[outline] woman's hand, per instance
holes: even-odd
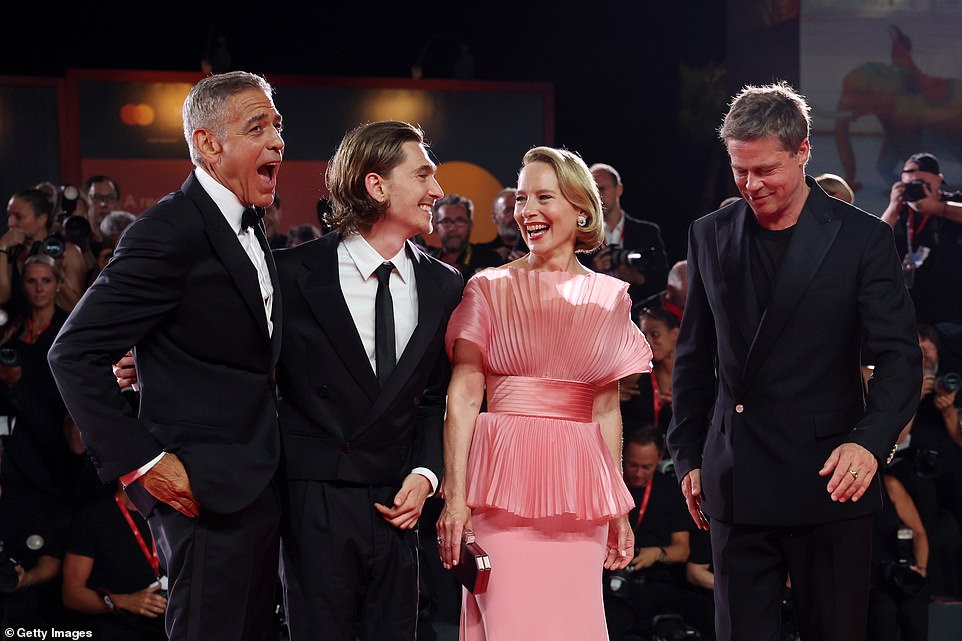
[[[626,514],[611,520],[608,525],[608,532],[607,547],[604,568],[610,570],[618,570],[627,567],[634,555],[634,535]]]
[[[472,526],[471,513],[470,509],[465,503],[446,500],[438,521],[436,527],[440,557],[444,568],[449,570],[460,562],[461,541],[465,530],[470,530]]]

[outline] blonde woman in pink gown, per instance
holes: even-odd
[[[628,374],[650,371],[651,351],[631,317],[627,283],[586,269],[576,258],[576,252],[596,249],[603,239],[601,202],[593,178],[581,158],[566,150],[538,147],[525,154],[520,174],[515,216],[531,253],[502,267],[483,270],[467,282],[462,301],[449,322],[446,345],[453,364],[445,425],[445,468],[441,490],[446,503],[436,528],[444,567],[459,563],[459,544],[464,529],[471,529],[491,559],[492,568],[487,593],[476,596],[464,591],[460,635],[464,641],[599,641],[608,639],[602,599],[602,568],[623,569],[634,555],[634,539],[626,515],[634,504],[621,476],[622,429],[617,381]],[[478,414],[486,392],[487,412]]]

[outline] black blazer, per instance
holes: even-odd
[[[747,222],[753,213],[743,200],[696,220],[690,227],[688,261],[689,292],[677,345],[673,381],[673,419],[667,441],[679,480],[694,468],[701,468],[704,512],[715,519],[739,524],[792,525],[823,523],[860,516],[881,509],[879,477],[859,502],[833,503],[826,489],[828,478],[817,475],[831,451],[843,442],[858,442],[884,463],[898,434],[916,410],[921,382],[920,354],[913,307],[903,279],[891,229],[877,218],[825,194],[811,178],[805,178],[811,191],[795,228],[766,310],[759,309],[750,273]],[[860,374],[861,351],[876,368],[866,397]]]
[[[185,465],[195,497],[204,509],[227,514],[251,503],[272,479],[279,464],[280,446],[271,373],[280,351],[282,321],[280,293],[270,252],[261,229],[258,234],[275,287],[273,306],[273,336],[269,335],[255,268],[221,212],[192,173],[181,188],[146,211],[125,231],[108,266],[79,301],[49,352],[49,362],[63,397],[78,426],[101,480],[109,481],[137,469],[164,450],[175,453]],[[139,416],[135,416],[119,391],[110,367],[134,344],[141,393]],[[137,506],[146,516],[151,506],[147,493],[141,491]]]
[[[459,273],[408,242],[406,248],[414,263],[419,308],[418,324],[383,391],[368,359],[341,290],[336,259],[340,235],[333,232],[295,248],[275,251],[281,289],[285,300],[284,339],[277,375],[281,432],[288,480],[341,481],[369,485],[398,486],[413,467],[425,467],[442,476],[442,427],[450,368],[442,346],[449,316],[460,300],[463,283]]]
[[[630,285],[629,294],[634,304],[665,289],[669,268],[666,251],[659,226],[652,222],[639,219],[624,214],[624,233],[622,247],[629,250],[644,252],[645,259],[643,263],[636,268],[645,275],[645,283],[641,285]]]

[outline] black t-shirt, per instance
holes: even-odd
[[[156,580],[153,570],[114,499],[112,495],[103,498],[84,508],[78,515],[66,551],[95,559],[87,584],[89,588],[124,594],[128,594],[144,589]],[[150,550],[152,539],[146,522],[135,509],[129,512]]]
[[[946,321],[962,323],[962,280],[959,276],[962,271],[962,225],[937,216],[931,216],[927,219],[915,212],[912,217],[915,231],[911,249],[916,252],[920,246],[928,248],[928,254],[921,265],[916,268],[910,293],[916,308],[918,323],[923,324],[933,324]],[[907,230],[910,208],[906,205],[901,212],[894,229],[896,249],[900,258],[904,258],[908,250]]]
[[[646,488],[629,488],[636,505],[628,514],[629,521],[635,533],[635,544],[637,548],[646,547],[668,547],[671,543],[671,535],[675,532],[687,532],[689,528],[689,516],[680,486],[673,476],[657,471],[651,480],[652,488],[648,503],[643,518],[639,521],[639,513]],[[683,578],[684,564],[668,565],[657,563],[649,568],[640,570],[647,578],[665,580]]]
[[[754,216],[750,216],[751,252],[750,269],[760,310],[765,309],[769,303],[777,274],[789,245],[794,227],[790,227],[783,230],[769,230],[760,226]]]

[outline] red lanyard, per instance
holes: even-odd
[[[654,370],[652,370],[650,374],[650,378],[653,391],[653,410],[655,424],[658,425],[658,421],[659,413],[663,403],[659,391],[659,387]]]
[[[915,236],[921,232],[931,217],[930,213],[925,215],[917,228],[914,227],[914,211],[912,208],[908,208],[908,216],[906,226],[907,246],[908,253],[911,254],[914,252],[913,243]]]
[[[119,497],[115,494],[114,499],[139,545],[145,557],[153,570],[155,577],[160,577],[160,564],[155,541],[152,540],[152,549],[148,550],[146,543],[139,529],[135,523],[126,506]]]
[[[639,526],[645,514],[649,500],[653,483],[653,477],[647,484],[640,508],[636,519],[635,528]]]

